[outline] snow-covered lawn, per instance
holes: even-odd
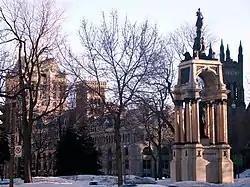
[[[33,183],[25,184],[19,179],[15,179],[15,186],[20,187],[77,187],[117,187],[116,182],[117,184],[117,177],[111,176],[104,176],[84,175],[77,176],[54,177],[33,177]],[[136,183],[138,187],[164,187],[168,186],[179,187],[232,187],[250,187],[250,169],[240,174],[241,179],[235,179],[235,183],[231,184],[220,184],[200,183],[192,181],[179,182],[173,183],[170,179],[160,180],[155,184],[154,179],[150,178],[143,178],[131,175],[126,177],[126,181],[129,183]],[[98,185],[89,185],[89,181],[94,181],[98,183]],[[9,184],[2,184],[2,186],[0,181],[0,187],[5,187]],[[8,180],[4,180],[3,183],[8,183]]]

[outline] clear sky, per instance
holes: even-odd
[[[77,33],[79,29],[82,18],[84,17],[95,24],[98,24],[101,18],[101,14],[103,10],[107,14],[113,10],[117,10],[120,17],[128,16],[129,20],[134,21],[143,21],[147,19],[153,24],[157,24],[163,34],[177,28],[182,24],[187,22],[193,24],[196,22],[196,11],[200,7],[204,17],[204,24],[207,24],[212,33],[219,38],[223,39],[225,45],[228,44],[231,52],[231,58],[237,60],[238,48],[240,40],[242,40],[244,59],[245,96],[246,94],[247,103],[250,99],[247,95],[250,91],[250,87],[246,83],[250,84],[250,59],[250,0],[58,0],[58,4],[64,8],[66,12],[66,19],[64,27],[64,31],[69,34],[69,40],[74,51],[80,50],[80,45]],[[214,51],[218,54],[219,50],[219,44],[213,47]]]

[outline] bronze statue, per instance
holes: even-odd
[[[200,136],[201,140],[203,138],[208,138],[206,130],[207,129],[206,118],[206,114],[205,103],[200,103],[199,108],[199,115],[200,131]]]
[[[203,16],[200,10],[200,7],[196,13],[197,18],[196,25],[196,34],[197,34],[194,42],[193,51],[193,58],[197,57],[198,56],[199,58],[203,45],[202,47],[201,41],[202,43],[201,38],[201,29],[203,25]]]
[[[203,16],[200,10],[200,9],[199,7],[197,13],[196,11],[197,20],[196,24],[197,30],[198,28],[201,29],[203,25]]]
[[[183,61],[187,61],[192,59],[192,58],[189,52],[187,52],[183,54],[185,58],[184,59]]]

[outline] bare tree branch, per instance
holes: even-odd
[[[195,25],[191,25],[187,23],[180,26],[180,27],[169,34],[170,39],[172,48],[173,49],[175,53],[175,57],[177,61],[183,60],[183,54],[186,52],[192,52],[194,42],[196,35],[196,29]],[[205,40],[205,49],[209,49],[208,48],[211,42],[211,45],[215,44],[218,40],[218,38],[211,33],[207,25],[202,28],[202,36]]]

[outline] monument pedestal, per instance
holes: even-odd
[[[175,144],[177,145],[173,145],[173,158],[170,164],[171,169],[170,176],[171,174],[171,179],[174,181],[181,181],[181,173],[182,169],[181,165],[182,153],[183,145],[179,145]]]
[[[203,146],[200,144],[186,144],[183,149],[182,154],[182,167],[183,165],[182,174],[182,181],[193,181],[206,182],[206,165],[208,165],[208,161],[202,158],[204,157],[202,156],[203,150]]]
[[[230,158],[230,146],[226,144],[227,145],[217,145],[218,149],[218,159],[219,177],[219,183],[232,183],[234,182],[233,167],[233,163]]]
[[[232,183],[234,182],[233,169],[233,163],[230,158],[230,146],[226,144],[221,144],[223,145],[218,145],[204,146],[204,151],[203,156],[209,163],[207,166],[206,170],[207,174],[207,182],[214,183]]]
[[[203,146],[202,144],[186,144],[184,145],[174,145],[173,150],[173,159],[171,162],[171,179],[174,181],[194,181],[216,183],[234,183],[233,168],[233,163],[230,158],[230,146],[226,144],[218,145]]]

